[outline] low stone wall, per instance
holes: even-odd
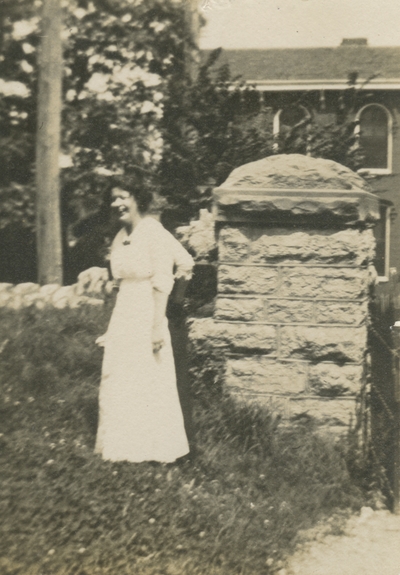
[[[15,285],[6,283],[0,283],[0,307],[5,307],[11,309],[19,309],[33,306],[39,309],[43,309],[47,307],[51,307],[62,309],[67,307],[74,308],[87,304],[92,305],[103,305],[105,297],[110,294],[113,288],[113,282],[109,281],[108,269],[104,268],[94,267],[86,270],[79,275],[77,283],[69,286],[61,286],[57,284],[52,284],[41,286],[34,283],[24,283]]]

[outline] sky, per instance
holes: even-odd
[[[365,37],[371,46],[400,46],[400,0],[199,0],[200,9],[207,22],[201,33],[200,40],[200,48],[205,49],[220,47],[228,49],[240,48],[320,47],[338,46],[344,38]]]

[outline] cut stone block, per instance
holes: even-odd
[[[269,264],[280,263],[292,263],[301,262],[323,264],[342,264],[359,266],[373,259],[374,255],[375,243],[372,230],[361,231],[354,229],[342,230],[338,232],[318,231],[293,231],[285,229],[272,229],[257,233],[256,237],[250,246],[248,262]],[[245,237],[243,231],[240,236]]]
[[[221,228],[219,236],[219,257],[220,261],[238,261],[245,260],[247,257],[250,244],[250,240],[244,229],[232,227]]]
[[[360,325],[364,323],[368,316],[368,304],[366,300],[361,302],[315,302],[315,313],[316,323],[327,324],[331,323],[342,324]]]
[[[355,395],[360,392],[363,382],[363,365],[345,365],[341,366],[330,363],[322,363],[310,366],[308,383],[310,391],[314,394],[321,396],[330,397],[351,395]]]
[[[275,353],[277,348],[277,341],[276,328],[272,326],[244,324],[226,324],[220,323],[218,327],[219,329],[218,337],[226,341],[232,351],[255,352],[270,353]]]
[[[305,399],[295,398],[290,398],[289,410],[291,418],[307,417],[311,418],[322,425],[336,425],[348,427],[355,416],[356,403],[354,399],[330,399],[324,400],[320,398],[309,398]]]
[[[214,315],[216,319],[234,320],[241,321],[260,321],[264,319],[264,305],[263,300],[259,299],[241,298],[227,298],[217,297]]]
[[[249,294],[253,293],[260,294],[272,294],[277,290],[279,276],[277,268],[268,268],[248,266],[242,266],[220,265],[218,269],[218,291],[221,293],[238,293]]]
[[[290,362],[282,363],[260,356],[253,356],[244,358],[227,360],[226,379],[226,385],[230,388],[238,390],[242,389],[257,393],[299,394],[304,392],[306,385],[308,368],[307,364],[299,362]]]
[[[277,337],[276,328],[273,326],[239,323],[216,322],[211,318],[203,318],[193,320],[190,325],[189,334],[190,339],[198,343],[205,342],[214,348],[221,347],[234,352],[271,354],[276,353],[277,345]]]
[[[305,360],[318,361],[352,362],[359,363],[363,360],[367,347],[367,332],[365,326],[359,327],[333,327],[325,326],[322,328],[317,327],[295,326],[282,326],[280,330],[280,354],[283,358],[287,357],[292,359],[296,358]]]
[[[339,433],[344,432],[348,429],[349,425],[356,418],[356,402],[354,398],[340,398],[334,399],[287,397],[252,392],[245,390],[232,390],[231,395],[239,402],[247,404],[252,403],[266,408],[273,414],[279,415],[286,421],[306,419],[313,421],[321,428],[327,428]]]
[[[338,299],[356,299],[367,295],[369,280],[368,269],[300,267],[291,268],[287,267],[283,271],[282,283],[279,294],[283,297],[333,298]]]
[[[266,321],[273,323],[313,323],[314,314],[313,311],[313,302],[309,301],[289,300],[275,300],[270,299],[265,301],[266,315]]]

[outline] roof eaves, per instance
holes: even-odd
[[[259,91],[291,91],[314,90],[345,90],[354,87],[358,89],[365,88],[369,90],[400,90],[400,78],[396,79],[391,78],[387,79],[382,78],[370,80],[360,78],[355,86],[349,85],[348,79],[312,80],[245,80],[246,85],[252,85]]]

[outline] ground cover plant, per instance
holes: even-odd
[[[111,303],[99,309],[91,307],[71,310],[0,310],[0,572],[4,575],[206,575],[261,575],[279,571],[286,554],[294,549],[299,531],[360,508],[370,501],[366,488],[356,484],[349,473],[344,446],[319,437],[308,426],[284,427],[273,414],[260,409],[237,406],[222,394],[215,393],[211,402],[202,391],[196,402],[197,452],[193,461],[170,465],[103,462],[93,451],[97,421],[97,394],[103,352],[95,344],[95,339],[104,332],[109,318]]]

